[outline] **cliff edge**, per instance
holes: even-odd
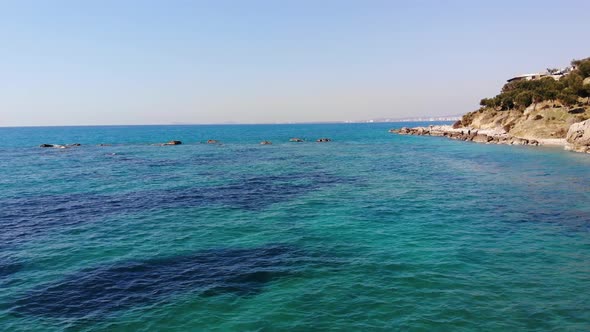
[[[571,66],[564,69],[549,69],[544,73],[522,75],[509,79],[499,94],[492,98],[485,98],[480,101],[481,108],[473,112],[467,113],[454,126],[455,128],[478,129],[485,129],[501,131],[512,137],[566,145],[572,150],[586,152],[590,150],[582,147],[587,141],[571,138],[568,133],[573,125],[578,136],[585,137],[590,133],[580,134],[580,130],[589,130],[588,126],[579,125],[590,118],[590,58],[572,61]],[[575,148],[570,140],[575,140]]]
[[[478,110],[466,114],[451,127],[440,126],[436,128],[404,128],[390,131],[400,134],[439,136],[491,144],[561,145],[572,151],[590,152],[590,58],[572,61],[571,66],[564,69],[549,69],[545,72],[517,76],[508,80],[496,97],[482,99]]]

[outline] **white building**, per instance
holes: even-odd
[[[557,80],[573,71],[575,69],[575,65],[574,67],[567,67],[563,69],[547,69],[547,71],[543,73],[535,73],[519,75],[509,79],[506,81],[509,82],[527,80],[527,81],[540,79],[546,77],[550,77]]]
[[[548,75],[550,75],[547,73],[533,73],[529,74],[524,74],[508,79],[507,82],[519,81],[524,80],[530,81],[531,80],[539,79]]]

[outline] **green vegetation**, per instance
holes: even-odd
[[[485,98],[481,100],[480,105],[498,110],[520,110],[525,108],[534,103],[545,101],[556,101],[568,107],[575,106],[582,103],[580,99],[587,98],[585,103],[590,103],[590,84],[584,84],[584,79],[590,77],[590,58],[572,61],[572,65],[576,69],[557,80],[551,77],[546,77],[534,80],[523,80],[510,82],[504,85],[500,94],[492,98]]]

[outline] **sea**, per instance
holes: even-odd
[[[285,331],[590,331],[590,155],[567,152],[560,148],[476,144],[437,137],[398,136],[387,130],[421,123],[369,123],[353,124],[109,126],[0,128],[0,331]],[[41,148],[40,144],[81,144],[67,149]],[[184,144],[168,146],[157,145],[174,139]],[[323,136],[333,141],[317,143]],[[260,145],[263,140],[272,141],[273,145]],[[305,142],[289,142],[296,136]]]

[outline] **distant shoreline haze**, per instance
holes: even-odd
[[[140,126],[232,126],[273,125],[295,125],[348,124],[359,124],[384,123],[382,124],[391,123],[422,122],[434,122],[438,123],[455,121],[461,119],[461,116],[446,116],[444,117],[422,117],[398,119],[377,119],[353,121],[329,121],[307,122],[292,122],[270,123],[239,123],[235,122],[221,123],[164,123],[160,124],[156,123],[136,124],[89,124],[67,125],[28,125],[0,126],[0,128],[26,128],[69,127],[117,127]]]

